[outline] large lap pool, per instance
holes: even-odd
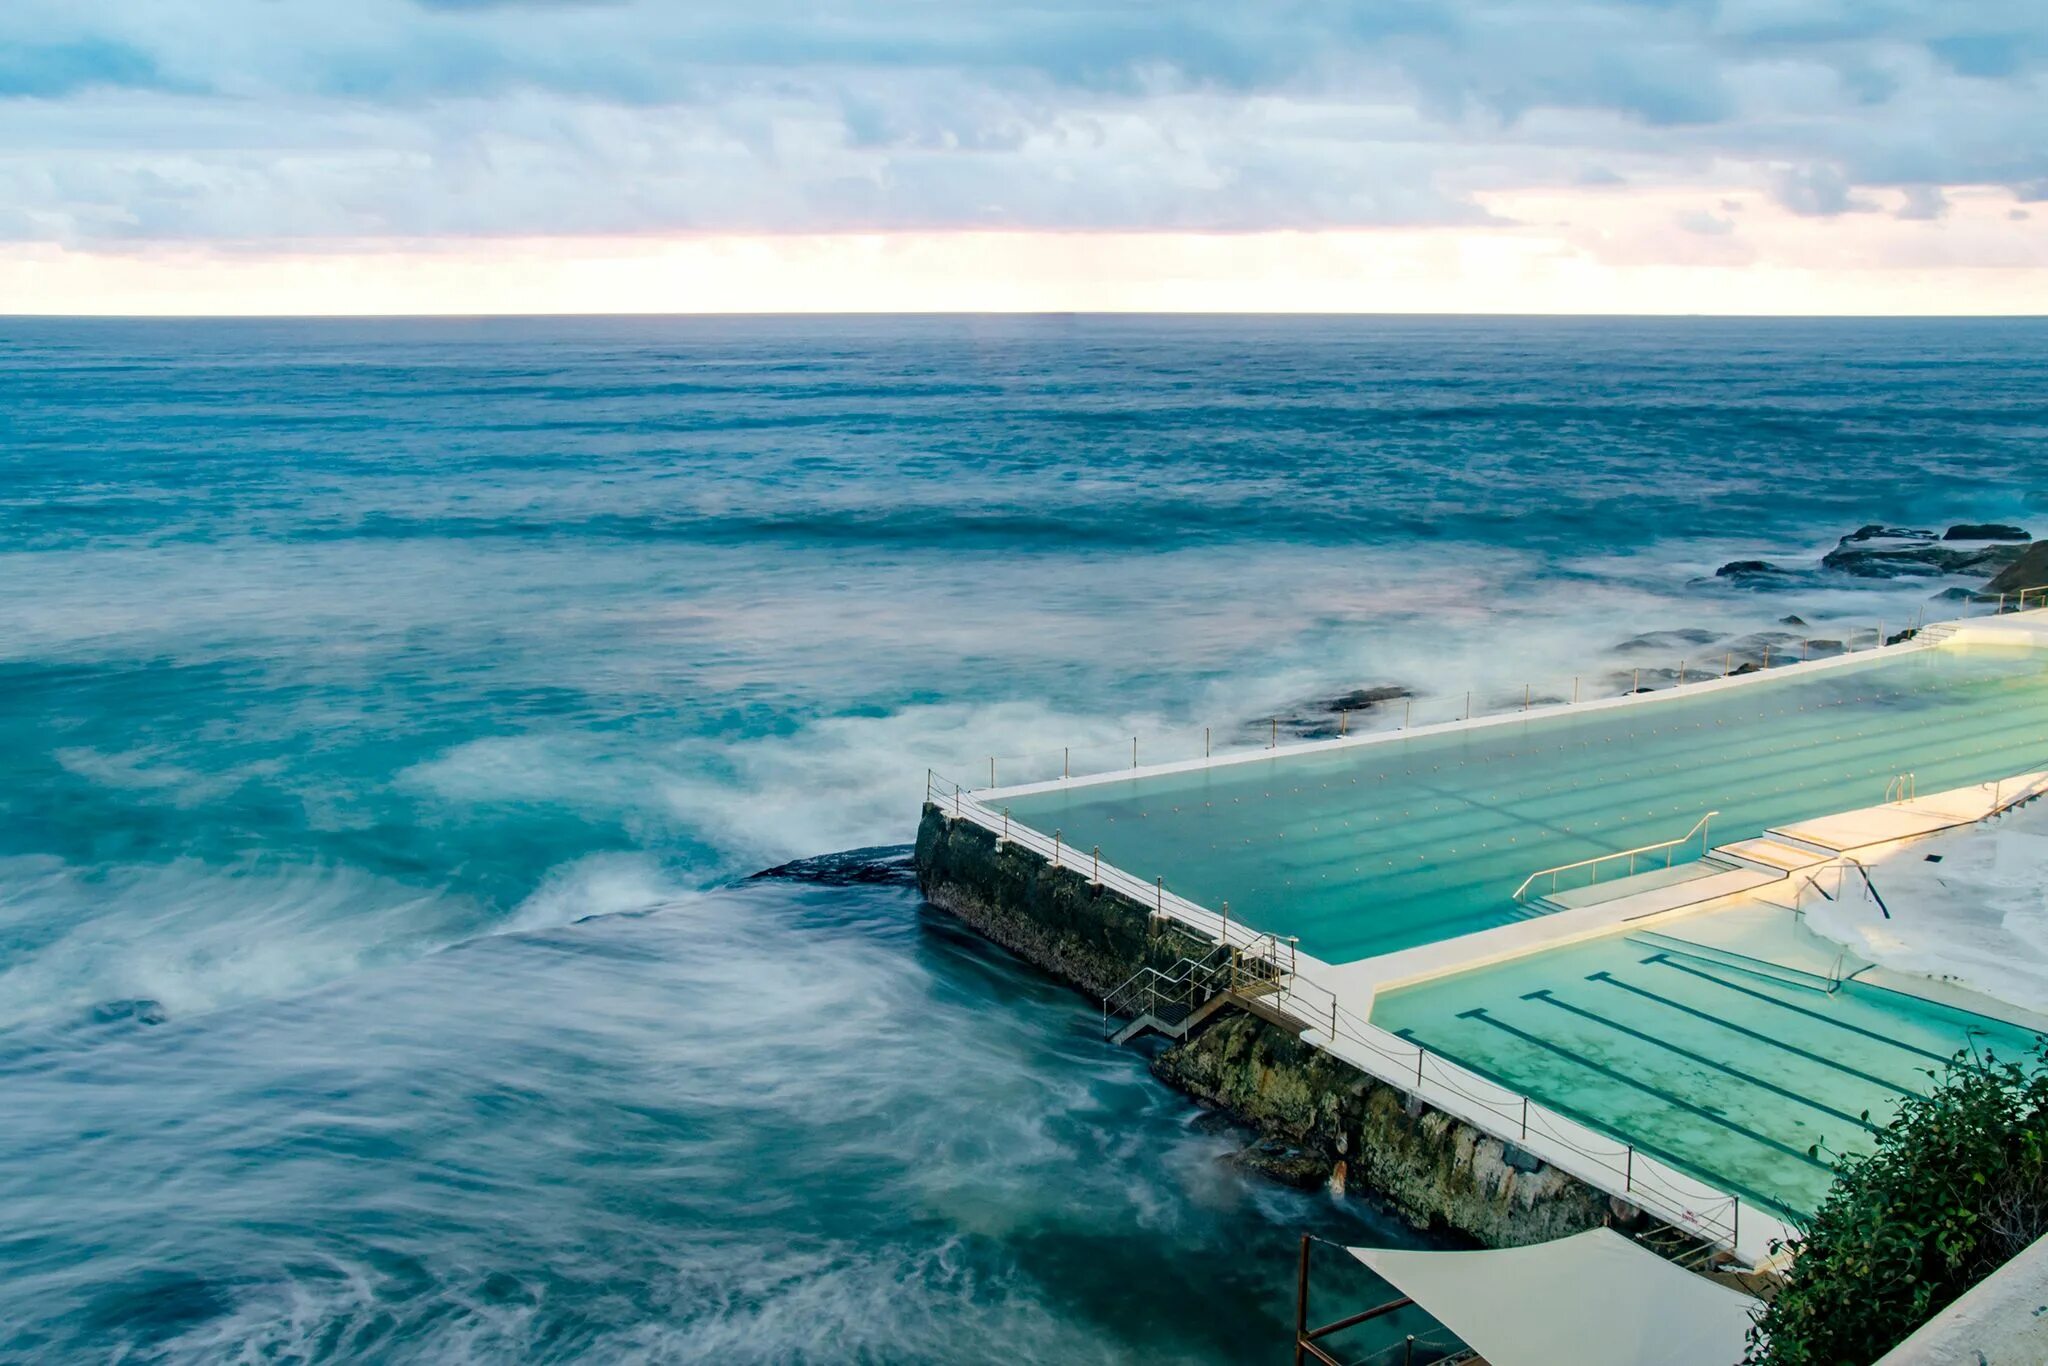
[[[1951,645],[1909,650],[1626,706],[1533,716],[1528,720],[1362,743],[1125,779],[1075,783],[992,800],[1016,821],[1060,837],[1077,855],[1099,845],[1104,861],[1214,909],[1227,900],[1233,920],[1300,938],[1303,950],[1329,962],[1348,962],[1502,924],[1530,912],[1512,897],[1522,878],[1539,869],[1679,836],[1710,808],[1715,843],[1753,836],[1769,827],[1879,803],[1894,776],[1912,771],[1922,793],[2048,767],[2048,653],[2020,647]]]

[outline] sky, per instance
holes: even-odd
[[[537,312],[900,309],[1861,313],[2048,313],[2048,5],[2038,0],[1180,0],[670,0],[7,0],[0,8],[0,311],[20,313]]]

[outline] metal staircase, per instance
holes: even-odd
[[[1280,1005],[1293,974],[1293,943],[1266,933],[1244,943],[1218,943],[1201,959],[1184,957],[1167,969],[1141,968],[1102,999],[1104,1038],[1119,1045],[1148,1031],[1179,1041],[1227,1006],[1236,1006],[1298,1034],[1306,1025]]]

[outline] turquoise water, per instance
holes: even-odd
[[[1300,936],[1302,950],[1340,964],[1501,924],[1526,913],[1512,897],[1523,878],[1541,869],[1681,836],[1709,809],[1716,843],[1755,835],[1770,826],[1881,802],[1892,776],[1913,771],[1921,794],[2048,766],[2048,652],[1953,647],[1898,653],[1639,705],[1557,715],[1474,729],[1041,792],[999,801],[1014,817],[1147,880],[1163,875],[1167,888],[1260,929]]]
[[[1671,924],[1660,934],[1603,938],[1385,993],[1374,1002],[1373,1021],[1579,1120],[1698,1175],[1718,1188],[1798,1217],[1812,1213],[1830,1182],[1833,1156],[1870,1151],[1873,1127],[1885,1124],[1905,1096],[1927,1093],[1932,1078],[1959,1049],[2015,1060],[2031,1055],[2034,1036],[2022,1028],[1851,978],[1829,991],[1833,960],[1818,943],[1797,946],[1791,911],[1714,913]]]
[[[888,859],[855,858],[838,878],[743,881],[770,863],[912,838],[926,766],[965,777],[989,756],[1239,725],[1353,687],[1405,683],[1442,716],[1462,691],[1676,662],[1643,633],[1693,631],[1700,659],[1764,632],[1841,637],[1917,613],[1944,584],[1806,575],[1745,589],[1711,577],[1718,562],[1752,555],[1806,564],[1858,523],[2017,520],[2047,532],[2035,494],[2048,415],[2048,323],[2029,322],[1000,318],[5,321],[0,328],[0,1359],[42,1362],[916,1362],[1179,1363],[1270,1360],[1291,1319],[1295,1236],[1404,1237],[1371,1203],[1287,1192],[1228,1163],[1243,1139],[1101,1040],[1097,1003],[1043,979],[922,908]],[[1363,1282],[1332,1291],[1332,1313],[1379,1293]]]

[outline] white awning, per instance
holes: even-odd
[[[1436,1318],[1493,1366],[1642,1366],[1733,1366],[1741,1361],[1757,1300],[1684,1269],[1608,1229],[1597,1229],[1547,1243],[1519,1248],[1461,1252],[1350,1248],[1354,1256]]]

